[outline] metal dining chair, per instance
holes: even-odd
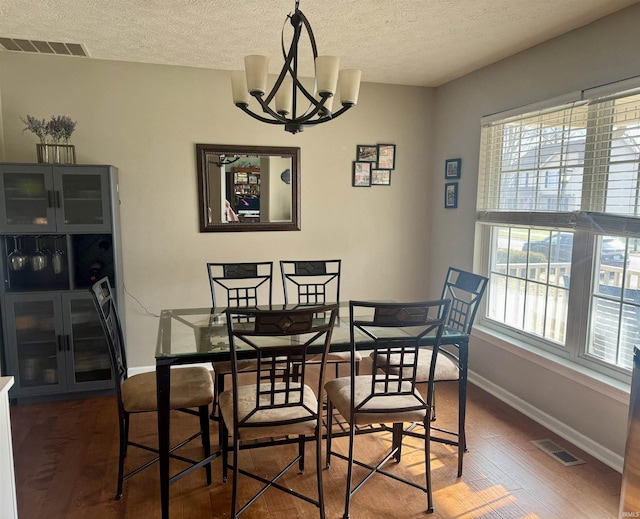
[[[211,292],[212,302],[213,307],[255,307],[259,305],[270,305],[272,301],[272,282],[273,262],[215,263],[207,263],[207,268]],[[218,395],[224,391],[225,383],[225,376],[231,374],[231,363],[226,361],[218,361],[212,363],[215,378],[214,391],[214,402],[211,419],[218,420]],[[251,371],[255,369],[256,362],[250,359],[241,361],[238,368],[242,371]]]
[[[128,376],[124,339],[113,294],[107,276],[94,283],[90,289],[108,344],[113,378],[115,384],[118,412],[119,434],[119,460],[116,499],[122,498],[124,481],[158,461],[157,456],[125,475],[124,468],[128,445],[158,454],[157,448],[134,442],[129,439],[130,416],[137,414],[157,411],[156,373],[150,372]],[[210,456],[209,417],[209,406],[213,399],[213,383],[208,370],[202,367],[189,367],[174,370],[171,378],[170,401],[170,409],[199,416],[200,427],[198,432],[171,449],[170,457],[195,465],[197,462],[173,453],[177,449],[197,438],[201,438],[205,458]],[[207,484],[211,484],[211,463],[204,464]]]
[[[463,459],[464,453],[467,449],[465,429],[467,384],[468,374],[468,348],[462,349],[458,344],[442,346],[437,360],[436,369],[433,375],[435,383],[446,382],[458,382],[458,421],[457,430],[453,431],[432,425],[432,430],[436,431],[436,435],[432,435],[432,440],[458,447],[458,477],[462,476]],[[488,281],[486,277],[456,268],[450,267],[447,273],[443,287],[441,299],[451,299],[451,309],[446,322],[446,326],[471,335],[473,324]],[[418,357],[416,381],[420,384],[427,384],[431,379],[430,369],[431,365],[431,353],[427,350],[421,350]],[[436,422],[436,403],[434,394],[434,398],[432,414],[432,421]],[[394,374],[395,368],[389,367],[390,372]],[[438,432],[446,436],[437,436]]]
[[[321,395],[332,331],[338,311],[336,304],[313,307],[299,307],[295,309],[263,310],[242,308],[228,309],[226,315],[232,361],[232,389],[220,394],[219,404],[221,413],[223,478],[226,482],[229,465],[233,470],[232,508],[231,516],[235,519],[269,488],[274,488],[299,498],[318,507],[321,519],[325,516],[321,462],[323,424],[321,415],[322,407],[317,395]],[[285,436],[298,436],[298,453],[270,480],[248,469],[240,468],[239,449],[251,448],[256,440],[266,439],[266,445],[274,446],[279,444],[271,440]],[[278,482],[285,472],[297,464],[301,473],[305,468],[305,444],[310,439],[315,440],[316,463],[317,500]],[[317,387],[307,385],[305,357],[313,343],[322,349]],[[263,483],[263,487],[242,506],[238,507],[239,474]],[[241,373],[240,365],[243,353],[257,359],[253,373]],[[233,463],[229,464],[229,431],[232,438]],[[240,373],[244,379],[242,385],[239,380]],[[286,365],[284,374],[279,368]],[[264,441],[260,448],[266,448]]]
[[[349,518],[350,503],[353,496],[372,475],[381,474],[419,489],[427,494],[427,512],[433,512],[430,455],[430,420],[434,386],[433,382],[429,384],[424,398],[418,389],[416,377],[418,354],[421,349],[429,349],[431,356],[430,373],[434,373],[444,325],[449,310],[450,300],[440,300],[428,302],[408,303],[387,303],[351,301],[349,306],[350,320],[351,352],[355,352],[359,341],[371,342],[374,354],[371,375],[356,375],[354,362],[351,367],[351,376],[333,379],[324,385],[328,399],[326,465],[329,469],[332,456],[346,460],[348,464],[344,517]],[[400,463],[405,422],[411,423],[420,422],[424,425],[425,485],[419,485],[413,481],[399,476],[398,471],[388,472],[383,467],[391,458]],[[377,465],[354,459],[354,446],[357,428],[376,424],[392,424],[391,448]],[[333,422],[334,408],[349,425],[349,443],[347,456],[333,449]],[[353,468],[354,464],[369,470],[356,486],[353,482]],[[367,434],[388,433],[389,427],[371,429]],[[433,337],[431,346],[422,345],[426,336]],[[394,367],[393,374],[389,367]]]
[[[340,303],[341,260],[280,260],[280,266],[285,302],[290,303],[311,304]],[[330,352],[326,362],[335,366],[335,376],[339,377],[339,366],[351,364],[352,352]],[[356,362],[356,368],[358,372],[362,355],[356,351],[354,358]],[[318,363],[319,357],[311,355],[307,362],[312,363]]]

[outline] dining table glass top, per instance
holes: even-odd
[[[230,356],[228,332],[226,322],[226,307],[204,308],[169,309],[161,311],[155,357],[157,362],[170,361],[174,359],[194,362],[216,360],[229,360]],[[333,330],[331,341],[331,351],[350,351],[349,303],[342,303]],[[468,343],[468,335],[452,328],[444,328],[441,344]],[[274,304],[267,306],[254,307],[259,310],[287,310],[299,308],[297,304]],[[358,349],[367,349],[367,343],[372,344],[372,339],[357,331],[356,341]],[[247,346],[239,345],[237,350],[240,355],[244,349],[249,355],[253,350]],[[376,335],[380,337],[385,335],[385,330],[376,328]],[[315,317],[320,321],[330,315],[321,313]],[[426,337],[424,343],[427,344],[434,339]],[[396,335],[399,331],[395,329],[388,332]]]

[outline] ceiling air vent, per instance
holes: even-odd
[[[0,45],[5,49],[11,51],[28,52],[37,53],[75,56],[88,57],[88,54],[83,45],[74,43],[51,42],[36,40],[31,40],[12,38],[8,38],[0,37]]]

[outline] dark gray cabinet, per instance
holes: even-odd
[[[0,168],[0,228],[5,232],[13,233],[28,232],[44,233],[49,232],[109,232],[111,228],[111,209],[109,201],[109,178],[104,167],[73,165],[58,166],[46,165],[2,164]]]
[[[107,344],[88,289],[95,280],[107,274],[113,287],[122,312],[123,293],[119,228],[117,169],[111,166],[22,164],[0,164],[0,261],[3,273],[2,302],[4,373],[15,377],[15,384],[10,393],[13,398],[41,397],[72,392],[91,392],[113,388]]]
[[[7,362],[10,374],[17,376],[18,386],[15,391],[22,397],[77,391],[87,391],[112,388],[110,365],[106,343],[93,302],[88,293],[70,292],[43,292],[26,294],[5,294],[6,316],[6,338],[11,347],[7,348]]]

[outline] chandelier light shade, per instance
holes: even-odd
[[[296,0],[294,13],[287,16],[293,28],[293,35],[290,47],[287,52],[284,46],[284,27],[282,37],[282,50],[284,63],[273,87],[267,90],[269,58],[259,55],[250,55],[245,57],[245,70],[233,71],[231,77],[233,101],[235,105],[257,120],[270,124],[283,125],[285,130],[293,134],[303,131],[305,126],[311,126],[326,122],[336,118],[357,104],[361,77],[361,71],[352,69],[339,70],[339,57],[333,56],[318,56],[316,43],[309,21],[299,9],[299,0]],[[309,93],[298,77],[298,47],[303,29],[307,32],[313,54],[315,74],[314,91]],[[251,97],[257,100],[265,115],[257,114],[248,108]],[[333,112],[333,100],[339,89],[341,108]],[[304,111],[299,107],[304,105]]]

